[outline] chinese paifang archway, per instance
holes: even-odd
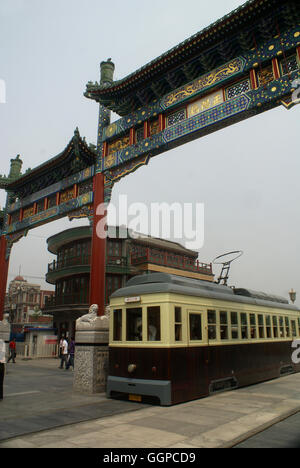
[[[7,190],[7,205],[0,218],[1,239],[0,248],[0,321],[3,315],[9,256],[12,245],[32,228],[67,215],[72,217],[87,216],[93,220],[92,258],[91,263],[90,304],[99,304],[99,316],[104,312],[105,239],[100,239],[96,233],[97,223],[102,220],[103,212],[96,209],[103,201],[109,202],[114,183],[143,165],[148,164],[150,158],[180,145],[281,105],[288,109],[293,106],[300,66],[300,20],[299,3],[295,0],[251,0],[228,15],[178,45],[122,80],[113,81],[114,64],[109,60],[101,64],[101,84],[88,82],[85,96],[100,104],[97,148],[89,147],[76,129],[73,139],[62,153],[33,170],[21,175],[21,161],[19,157],[12,161],[12,168],[9,176],[0,178],[0,188]],[[110,124],[110,110],[119,114],[120,119]]]

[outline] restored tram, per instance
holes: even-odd
[[[300,371],[300,366],[293,363],[291,359],[292,353],[291,343],[294,338],[300,336],[300,310],[283,298],[245,289],[235,289],[219,284],[162,273],[155,273],[131,278],[125,287],[114,292],[111,297],[109,360],[109,372],[107,384],[107,397],[118,397],[123,396],[134,401],[146,401],[150,396],[162,405],[170,405],[202,397],[219,391],[232,389],[278,377],[285,374]]]

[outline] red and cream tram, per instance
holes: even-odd
[[[293,339],[300,336],[300,310],[281,297],[273,296],[244,289],[235,289],[219,284],[162,273],[155,273],[131,278],[125,287],[118,290],[111,296],[110,311],[109,373],[107,384],[107,397],[118,397],[123,396],[134,401],[147,401],[150,397],[164,405],[170,405],[202,397],[219,391],[232,389],[275,378],[288,373],[299,371],[300,367],[291,361],[292,352],[291,343]]]

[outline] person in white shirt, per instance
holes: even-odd
[[[60,369],[63,369],[64,365],[67,366],[68,350],[68,343],[66,339],[64,338],[62,342],[62,344],[61,351],[62,349],[61,358]]]
[[[3,399],[3,386],[5,370],[6,354],[6,348],[5,343],[1,338],[0,340],[0,401],[4,400]]]

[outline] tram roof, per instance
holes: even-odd
[[[135,276],[126,283],[126,286],[114,292],[111,296],[112,298],[121,297],[132,297],[146,294],[161,293],[170,293],[202,297],[233,302],[257,305],[292,310],[300,311],[297,307],[288,303],[286,299],[281,297],[268,294],[247,289],[239,288],[235,289],[227,286],[202,280],[195,279],[164,273],[151,273],[151,274]]]

